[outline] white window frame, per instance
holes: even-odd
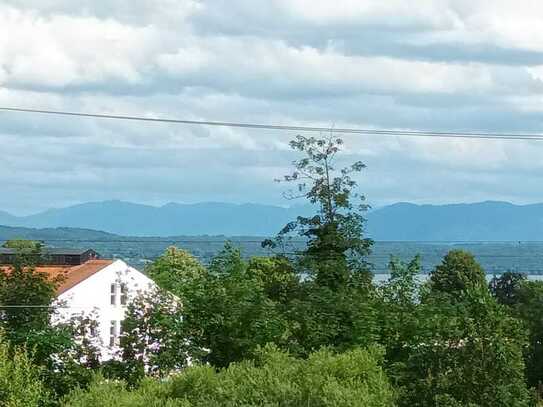
[[[110,305],[116,306],[117,304],[117,284],[115,283],[111,283],[110,286]]]
[[[109,343],[109,347],[113,347],[118,345],[118,337],[119,339],[118,330],[118,326],[119,324],[117,320],[111,320],[110,322]]]
[[[128,302],[128,285],[125,283],[120,283],[120,305],[122,306],[126,306]]]

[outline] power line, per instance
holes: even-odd
[[[228,242],[235,243],[260,243],[269,238],[265,237],[261,239],[245,239],[232,236],[234,237],[223,239],[210,239],[204,240],[181,238],[182,239],[155,237],[144,237],[138,238],[130,237],[126,239],[115,238],[113,239],[103,239],[55,238],[51,239],[43,238],[30,238],[27,240],[34,240],[42,242],[72,242],[76,243],[80,242],[103,243],[166,243],[170,242],[189,243],[224,243]],[[453,244],[476,245],[495,245],[503,244],[514,245],[518,247],[524,244],[543,244],[543,240],[497,240],[495,241],[483,240],[387,240],[374,240],[374,244],[402,244],[413,245],[422,244],[430,246],[433,245],[448,245]],[[304,244],[305,240],[300,239],[289,242]],[[12,237],[0,237],[0,241],[6,241],[12,239]]]
[[[101,308],[93,305],[85,306],[72,306],[52,305],[0,305],[0,308],[45,308],[66,309],[78,309]]]
[[[159,118],[154,118],[139,116],[118,115],[77,112],[32,109],[9,107],[0,107],[2,111],[70,116],[94,118],[126,120],[178,124],[199,125],[225,127],[278,130],[308,132],[324,132],[348,134],[381,135],[421,137],[452,138],[477,139],[527,140],[543,141],[543,134],[480,132],[458,132],[424,131],[392,130],[382,129],[338,128],[311,126],[276,125],[269,124],[230,122]]]

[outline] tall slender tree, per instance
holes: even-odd
[[[319,139],[312,137],[297,136],[290,144],[293,150],[303,153],[305,157],[293,162],[295,170],[280,181],[297,183],[296,191],[289,191],[286,195],[287,199],[304,198],[317,207],[317,214],[309,217],[299,217],[285,226],[274,241],[269,240],[262,243],[266,246],[276,247],[285,244],[286,239],[296,233],[307,239],[307,247],[300,254],[300,262],[310,274],[314,274],[315,281],[320,285],[334,289],[345,286],[356,272],[367,271],[368,267],[364,259],[369,254],[372,243],[370,239],[363,237],[365,219],[361,213],[367,209],[364,196],[356,191],[357,184],[352,175],[363,170],[366,166],[360,161],[340,169],[336,168],[336,158],[343,145],[343,140],[332,136]]]

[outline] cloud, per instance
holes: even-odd
[[[537,18],[543,6],[533,1],[531,10],[508,1],[427,0],[407,1],[337,1],[277,0],[256,5],[251,1],[97,0],[76,2],[65,0],[5,0],[0,7],[0,105],[188,119],[344,127],[516,132],[541,132],[542,120],[543,43]],[[288,141],[297,133],[30,115],[2,112],[0,134],[2,161],[0,208],[22,213],[89,200],[121,199],[153,203],[212,200],[282,203],[281,187],[272,180],[287,172],[295,155],[288,150]],[[470,201],[481,199],[511,199],[521,203],[540,200],[536,186],[543,170],[539,158],[543,146],[536,142],[433,140],[376,136],[347,136],[345,161],[362,159],[369,165],[358,181],[372,203],[379,204],[402,200],[422,202]]]

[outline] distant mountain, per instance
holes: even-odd
[[[122,235],[141,236],[208,235],[220,235],[239,236],[243,235],[264,236],[275,234],[281,227],[298,216],[310,213],[310,208],[305,206],[286,208],[276,206],[255,204],[201,203],[195,204],[180,204],[172,203],[159,207],[116,201],[106,201],[81,204],[60,209],[53,209],[33,215],[22,217],[5,216],[0,218],[0,223],[9,226],[17,226],[39,228],[69,227],[93,229]]]
[[[502,241],[543,240],[543,204],[517,205],[505,202],[486,201],[480,203],[437,205],[418,205],[407,203],[399,203],[381,208],[369,214],[368,219],[367,232],[376,240],[425,241]]]
[[[58,228],[46,228],[42,229],[32,228],[18,227],[0,226],[0,240],[18,239],[39,240],[47,241],[53,246],[62,246],[64,241],[68,241],[72,243],[80,240],[88,245],[96,241],[105,241],[118,240],[120,237],[114,234],[88,229],[62,227]]]
[[[300,215],[307,215],[312,212],[310,206],[286,208],[271,205],[249,204],[240,205],[223,203],[178,204],[173,203],[158,207],[118,201],[106,201],[77,205],[60,209],[54,209],[30,216],[16,217],[0,211],[0,225],[36,228],[54,228],[65,227],[91,229],[127,236],[187,236],[210,235],[243,236],[268,236],[276,234],[285,224]],[[407,203],[399,203],[374,210],[366,214],[368,235],[376,240],[421,241],[479,241],[543,240],[543,204],[517,205],[505,202],[489,202],[442,205],[418,205]]]
[[[2,211],[0,211],[0,225],[6,225],[15,223],[17,221],[17,217],[14,216],[6,212]]]

